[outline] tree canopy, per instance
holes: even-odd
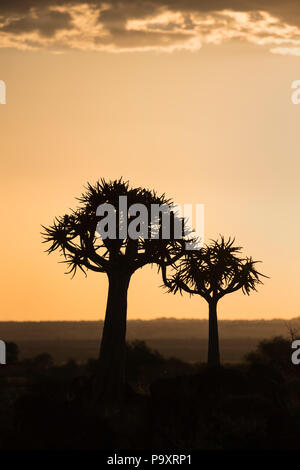
[[[108,238],[102,240],[96,233],[97,224],[101,218],[96,214],[98,206],[102,204],[112,204],[116,209],[117,231],[121,221],[126,216],[128,225],[133,218],[127,214],[120,214],[118,208],[120,196],[126,196],[128,205],[143,204],[150,212],[152,204],[171,206],[172,201],[166,198],[164,194],[159,196],[155,192],[140,187],[131,188],[128,182],[121,179],[107,182],[102,179],[94,185],[88,184],[86,190],[78,200],[80,205],[69,213],[56,218],[50,227],[44,227],[44,243],[49,243],[48,253],[58,250],[65,258],[63,262],[68,264],[68,273],[75,275],[78,268],[86,274],[87,270],[107,273],[122,265],[132,273],[139,268],[149,263],[153,263],[170,265],[182,256],[182,251],[184,239],[175,239],[171,234],[169,239],[157,238],[150,238],[150,233],[154,231],[160,232],[162,228],[162,219],[150,220],[146,229],[149,234],[148,238],[141,237],[134,239],[128,237],[112,239]],[[142,231],[145,233],[145,226]]]
[[[219,240],[213,240],[208,244],[199,250],[189,252],[187,251],[177,264],[176,270],[168,277],[166,267],[163,268],[163,276],[165,284],[169,292],[187,292],[191,294],[198,294],[205,298],[208,302],[212,299],[217,301],[225,295],[236,291],[242,289],[243,293],[249,295],[252,290],[256,290],[257,285],[262,284],[261,277],[267,277],[259,272],[256,268],[258,261],[254,261],[251,257],[242,257],[241,254],[242,247],[234,245],[235,240],[230,238],[227,241],[222,235]]]

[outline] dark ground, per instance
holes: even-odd
[[[144,342],[138,341],[127,344],[126,377],[127,381],[123,391],[123,401],[118,411],[105,417],[98,413],[86,414],[85,410],[97,364],[94,358],[81,365],[71,360],[63,365],[55,365],[50,355],[45,353],[26,360],[20,359],[17,346],[8,344],[8,364],[0,367],[0,450],[27,449],[116,449],[170,449],[174,450],[189,449],[217,450],[222,449],[300,449],[299,429],[300,425],[300,367],[291,363],[291,340],[279,337],[263,342],[239,364],[224,366],[218,369],[207,368],[204,364],[191,364],[175,358],[166,359],[161,354],[150,349]]]
[[[18,344],[22,353],[21,358],[28,358],[33,357],[45,351],[50,353],[56,363],[64,363],[70,359],[74,359],[78,362],[85,362],[90,358],[97,358],[99,347],[99,340],[59,340],[49,340],[41,341],[37,340],[23,341],[19,341]],[[188,338],[187,340],[179,339],[168,339],[163,338],[159,339],[153,339],[147,340],[147,344],[153,349],[157,350],[166,357],[176,357],[187,362],[205,362],[207,353],[207,339]],[[219,342],[222,350],[222,358],[225,363],[236,363],[240,362],[248,351],[255,349],[259,341],[258,339],[241,338],[239,339],[224,339]]]

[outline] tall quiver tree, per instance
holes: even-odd
[[[171,265],[182,256],[183,239],[175,239],[170,230],[170,238],[161,239],[162,225],[162,215],[150,218],[152,204],[165,208],[172,204],[164,195],[157,196],[155,192],[140,188],[132,188],[123,179],[107,182],[102,179],[94,185],[88,184],[86,190],[79,199],[79,207],[71,213],[55,219],[52,226],[44,227],[44,242],[49,243],[48,253],[58,250],[65,259],[63,262],[68,264],[68,272],[74,276],[78,268],[86,274],[89,270],[106,274],[108,279],[108,291],[106,311],[99,357],[99,366],[94,388],[93,399],[99,403],[118,405],[124,380],[124,368],[127,304],[127,293],[131,277],[135,271],[147,264]],[[108,227],[107,211],[102,211],[100,216],[97,208],[106,204],[113,206],[116,223],[112,233],[103,234]],[[148,223],[139,222],[128,209],[134,206],[136,215],[145,209],[149,216]],[[130,222],[134,224],[140,236],[130,236]],[[127,209],[120,208],[120,196],[126,196]],[[99,237],[99,224],[103,226]]]
[[[252,291],[256,291],[257,284],[262,284],[261,277],[267,277],[260,273],[256,269],[256,262],[251,257],[241,258],[241,247],[234,246],[234,239],[229,238],[226,242],[223,236],[218,240],[213,240],[198,251],[187,251],[184,257],[177,263],[175,271],[173,267],[170,277],[167,274],[167,266],[163,266],[162,272],[165,286],[167,287],[169,292],[186,292],[192,295],[199,295],[205,299],[209,306],[209,330],[208,353],[208,365],[214,367],[220,365],[220,356],[217,311],[217,305],[220,299],[226,295],[232,293],[241,289],[243,293],[249,295]]]

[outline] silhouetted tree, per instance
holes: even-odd
[[[120,395],[121,386],[124,379],[124,361],[127,305],[127,293],[131,277],[136,270],[150,263],[156,263],[160,266],[172,264],[182,256],[183,239],[176,241],[171,231],[169,239],[162,239],[160,235],[162,230],[162,214],[154,219],[149,216],[147,228],[141,223],[137,224],[137,228],[140,232],[140,236],[136,240],[126,234],[120,235],[119,231],[137,219],[119,207],[119,196],[127,196],[127,208],[135,204],[142,204],[151,215],[151,204],[157,204],[163,208],[171,205],[171,200],[166,199],[165,195],[157,196],[155,192],[140,187],[136,188],[129,187],[129,183],[121,179],[107,182],[102,179],[93,186],[88,184],[86,191],[79,199],[79,207],[68,215],[56,218],[52,226],[44,228],[44,242],[51,243],[47,253],[59,250],[69,267],[69,273],[75,274],[78,268],[85,273],[90,270],[107,275],[109,285],[106,312],[99,359],[99,365],[95,389],[98,400],[116,402]],[[106,218],[95,215],[100,204],[111,204],[115,208],[116,220],[116,237],[109,236],[100,238],[96,233],[97,224]],[[150,238],[150,233],[155,233],[158,238]]]
[[[220,240],[214,240],[209,244],[199,250],[195,251],[186,252],[185,256],[178,262],[175,272],[168,278],[166,266],[162,267],[164,283],[168,288],[169,292],[175,293],[184,291],[193,294],[201,295],[209,304],[209,330],[208,363],[211,366],[219,366],[220,362],[219,344],[217,314],[217,303],[225,295],[236,291],[242,289],[243,293],[249,295],[252,290],[256,290],[256,286],[262,283],[260,276],[266,277],[257,271],[255,267],[257,261],[253,261],[251,257],[243,258],[239,256],[241,252],[241,247],[234,246],[234,240],[229,238],[227,242],[222,236]]]
[[[292,363],[291,358],[292,351],[291,346],[291,340],[282,336],[277,336],[270,339],[266,339],[259,342],[257,346],[256,350],[249,353],[245,356],[246,361],[252,365],[264,365],[268,367],[273,369],[278,370],[287,376],[291,375],[298,371],[298,368]]]
[[[162,368],[166,362],[162,355],[157,351],[150,348],[144,341],[140,340],[135,340],[126,344],[126,366],[128,377],[132,380],[142,379],[145,380],[155,374],[152,373]]]

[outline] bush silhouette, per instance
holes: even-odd
[[[12,342],[8,342],[7,344],[6,342],[6,360],[7,364],[14,364],[18,362],[19,358],[20,351],[18,346],[16,343]]]

